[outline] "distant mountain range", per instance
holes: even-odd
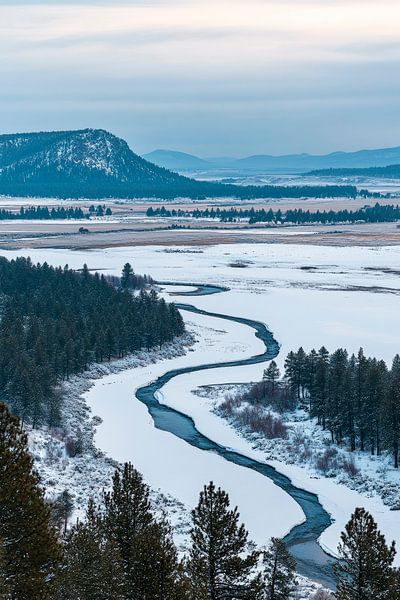
[[[279,156],[265,155],[256,155],[240,159],[228,158],[215,158],[204,159],[188,154],[167,150],[158,150],[143,156],[160,166],[180,172],[202,170],[225,169],[241,173],[249,172],[283,174],[298,174],[313,170],[340,168],[358,168],[381,167],[400,163],[400,147],[389,148],[368,150],[362,150],[354,152],[336,152],[324,155],[296,154]]]
[[[191,171],[195,170],[206,169],[210,167],[210,162],[193,155],[181,152],[168,150],[156,150],[148,154],[143,155],[144,159],[157,165],[164,168],[175,171]]]
[[[313,170],[305,175],[329,177],[354,177],[377,178],[400,179],[400,164],[399,164],[382,167],[356,168],[337,168]]]
[[[104,130],[84,129],[86,130],[0,135],[0,193],[15,196],[26,196],[72,198],[163,198],[167,199],[181,197],[197,198],[216,197],[256,198],[267,197],[325,197],[354,196],[358,192],[354,186],[243,186],[199,181],[185,177],[149,162],[132,151],[125,141]]]

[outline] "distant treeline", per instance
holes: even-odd
[[[183,319],[174,304],[168,304],[153,291],[147,293],[143,290],[136,296],[129,291],[135,284],[135,277],[131,266],[126,264],[120,281],[121,287],[117,288],[97,273],[91,274],[85,265],[80,273],[67,268],[52,268],[47,263],[35,265],[29,259],[21,258],[10,261],[0,257],[0,290],[1,304],[0,341],[0,396],[22,420],[35,426],[45,422],[52,427],[58,423],[60,416],[60,400],[55,391],[56,383],[88,368],[91,363],[122,357],[126,354],[144,348],[160,347],[184,331]]]
[[[146,213],[148,217],[190,217],[196,219],[213,219],[222,222],[234,222],[247,219],[250,225],[261,222],[276,224],[300,224],[319,223],[323,224],[364,222],[394,222],[400,219],[400,207],[392,205],[381,205],[377,203],[373,206],[367,206],[354,211],[345,209],[338,211],[312,211],[300,209],[294,209],[283,212],[279,210],[275,211],[271,209],[267,210],[263,209],[257,210],[253,208],[247,209],[228,208],[208,208],[204,210],[197,209],[189,211],[167,209],[163,206],[159,208],[149,208]]]
[[[21,207],[18,212],[2,209],[0,211],[0,220],[56,220],[79,219],[88,219],[92,216],[112,215],[112,212],[110,208],[106,208],[99,204],[97,207],[93,206],[90,207],[88,212],[85,213],[80,207],[55,207],[49,209],[47,206],[37,206]]]
[[[27,183],[9,183],[5,181],[0,182],[0,193],[6,195],[28,197],[54,197],[66,199],[77,198],[124,198],[128,199],[141,198],[157,198],[171,200],[180,197],[195,199],[230,197],[241,199],[274,198],[336,198],[340,197],[355,198],[357,194],[357,187],[348,185],[283,186],[246,186],[198,181],[180,176],[179,180],[169,183],[118,183],[101,180],[98,185],[95,183],[55,182]]]
[[[306,174],[308,175],[321,176],[333,176],[340,177],[353,176],[370,177],[393,178],[395,179],[400,178],[400,165],[391,165],[383,167],[353,168],[334,168],[314,170]]]

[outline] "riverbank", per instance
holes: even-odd
[[[52,500],[65,490],[69,491],[73,499],[74,509],[71,521],[83,518],[90,498],[100,502],[103,491],[109,489],[114,471],[121,464],[111,455],[107,455],[95,445],[96,427],[101,426],[101,419],[93,414],[86,402],[85,395],[97,382],[108,376],[143,367],[166,360],[183,356],[194,348],[195,338],[190,332],[159,350],[147,351],[139,351],[124,358],[106,363],[95,363],[86,371],[63,382],[59,390],[62,400],[62,425],[55,429],[41,428],[34,430],[27,428],[30,451],[34,459],[35,466],[46,492],[46,497]],[[181,503],[174,498],[153,489],[152,494],[153,505],[166,511],[177,532],[187,529],[188,515]]]

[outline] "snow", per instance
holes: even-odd
[[[145,272],[163,281],[211,283],[230,287],[231,291],[218,295],[182,299],[206,310],[259,320],[267,324],[282,346],[278,360],[280,365],[288,351],[302,346],[307,350],[324,345],[331,351],[341,346],[355,353],[361,345],[367,354],[390,361],[399,350],[398,317],[398,295],[400,291],[400,247],[321,247],[317,245],[263,244],[223,245],[188,249],[149,247],[135,247],[88,251],[34,250],[2,252],[6,256],[30,255],[33,260],[80,267],[85,261],[90,268],[107,269],[101,272],[119,273],[124,263],[129,261],[137,272]],[[96,383],[86,397],[94,412],[104,419],[96,435],[96,444],[117,460],[131,460],[153,486],[173,495],[192,507],[203,484],[212,478],[230,492],[233,502],[238,504],[243,518],[256,542],[264,543],[269,535],[281,535],[302,518],[301,510],[282,491],[259,475],[228,463],[212,454],[198,451],[165,432],[155,430],[145,407],[134,400],[133,389],[150,381],[168,368],[253,354],[260,351],[260,344],[249,330],[238,325],[185,314],[185,318],[196,325],[200,341],[195,351],[182,358],[108,377]],[[317,477],[311,467],[289,464],[283,460],[271,459],[271,464],[291,478],[294,484],[316,493],[335,521],[321,536],[321,545],[332,553],[336,551],[339,535],[355,506],[363,506],[371,511],[387,538],[400,542],[400,520],[397,512],[391,511],[377,495],[372,497],[323,476]],[[259,460],[265,460],[266,456],[213,412],[209,402],[194,393],[196,386],[227,382],[243,382],[259,379],[263,365],[229,369],[218,369],[173,379],[162,391],[163,401],[193,416],[199,430],[217,441]],[[236,269],[230,265],[245,263],[247,268]],[[381,477],[376,469],[375,477]]]
[[[232,504],[239,507],[242,518],[250,532],[250,536],[257,544],[265,545],[271,536],[283,537],[296,524],[303,521],[304,515],[297,503],[271,481],[259,474],[226,461],[214,453],[199,450],[170,434],[156,429],[145,405],[134,400],[134,391],[168,370],[189,365],[195,365],[220,359],[222,353],[226,358],[256,352],[259,342],[253,335],[252,346],[244,327],[224,322],[225,333],[210,329],[208,318],[200,315],[190,315],[190,321],[195,323],[198,340],[195,351],[182,358],[169,360],[147,367],[134,369],[104,378],[96,382],[86,395],[86,399],[94,414],[99,415],[103,422],[97,429],[95,440],[96,444],[119,462],[132,461],[136,468],[143,473],[150,486],[175,497],[192,509],[197,503],[199,493],[205,484],[212,480],[229,493]],[[238,328],[242,329],[241,344],[232,345],[232,340],[237,340]]]

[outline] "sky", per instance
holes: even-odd
[[[0,133],[96,127],[107,129],[127,140],[134,151],[144,153],[159,148],[169,148],[205,156],[243,156],[257,154],[318,153],[400,145],[400,0],[225,0],[88,0],[81,2],[69,0],[0,0]]]

